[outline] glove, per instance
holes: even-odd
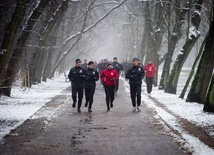
[[[87,76],[86,74],[85,79],[88,80],[89,78],[88,74]]]
[[[112,78],[109,80],[114,81],[115,81],[115,78]]]

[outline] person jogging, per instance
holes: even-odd
[[[106,65],[107,69],[103,70],[100,76],[100,78],[101,82],[104,86],[106,97],[107,112],[111,111],[110,110],[110,107],[113,108],[113,103],[115,96],[115,86],[116,82],[119,78],[117,71],[114,69],[111,63],[109,63]]]
[[[88,67],[86,71],[85,82],[85,92],[86,100],[85,107],[88,107],[88,112],[92,112],[91,108],[92,108],[93,101],[93,97],[95,92],[96,85],[96,81],[100,80],[99,79],[99,76],[98,72],[94,69],[93,70],[94,64],[93,60],[88,62]]]
[[[113,67],[117,72],[119,76],[121,75],[121,71],[123,71],[123,66],[119,63],[118,62],[117,57],[114,57],[113,60],[112,65]],[[119,87],[119,80],[116,81],[115,89],[115,93],[116,95]]]
[[[139,66],[139,62],[137,58],[134,58],[132,63],[132,67],[129,69],[128,70],[126,74],[126,78],[129,79],[130,89],[131,100],[132,102],[133,107],[133,111],[137,111],[136,110],[140,111],[141,99],[141,90],[142,80],[144,77],[144,73],[145,75],[144,68],[143,70],[142,66]],[[136,105],[136,95],[137,97],[137,108]]]
[[[151,96],[152,88],[153,83],[154,75],[156,72],[156,67],[153,65],[151,60],[147,61],[149,62],[144,66],[144,69],[146,74],[146,78],[147,92],[149,96]]]
[[[73,102],[72,107],[74,108],[76,107],[77,97],[77,92],[78,94],[78,103],[77,112],[81,113],[81,109],[83,94],[83,90],[85,82],[86,69],[85,71],[82,67],[81,69],[81,61],[80,59],[76,59],[76,63],[75,67],[71,68],[71,69],[68,75],[69,80],[71,81],[72,95]]]

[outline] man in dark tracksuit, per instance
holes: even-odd
[[[117,72],[120,77],[121,74],[122,69],[123,71],[123,66],[119,63],[117,61],[117,57],[115,57],[114,56],[112,65],[113,67]],[[116,81],[115,90],[115,94],[118,90],[119,86],[119,80]]]
[[[86,69],[86,73],[85,80],[86,78],[85,85],[85,92],[86,100],[85,107],[87,107],[88,106],[88,112],[92,112],[91,107],[92,109],[93,100],[93,96],[95,92],[96,84],[95,80],[96,82],[99,78],[99,75],[97,71],[94,69],[93,68],[94,63],[91,61],[89,61],[87,71]],[[89,107],[88,104],[88,102],[89,103]]]
[[[83,90],[85,82],[85,78],[86,70],[85,71],[82,67],[81,69],[81,61],[80,59],[76,59],[76,63],[75,67],[71,68],[70,73],[69,71],[68,77],[71,82],[72,88],[72,95],[73,103],[72,107],[75,108],[77,100],[76,97],[77,99],[77,92],[78,94],[78,103],[77,112],[81,113],[81,110],[80,110],[82,102],[83,94]]]
[[[133,108],[134,111],[136,111],[136,94],[137,96],[137,110],[140,111],[139,105],[140,107],[141,103],[141,90],[142,80],[144,76],[145,73],[143,68],[141,67],[143,66],[139,66],[139,62],[137,58],[134,58],[133,60],[133,64],[131,68],[127,71],[126,76],[127,79],[129,79],[130,87],[130,92]]]

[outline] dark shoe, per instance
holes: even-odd
[[[92,112],[91,107],[90,109],[89,107],[88,112]]]
[[[79,107],[77,110],[78,113],[81,113],[81,111]]]
[[[110,107],[113,108],[113,103],[112,104],[111,102]]]
[[[76,102],[73,102],[72,107],[75,108],[76,104]]]
[[[86,108],[88,106],[88,102],[86,102],[85,105]]]

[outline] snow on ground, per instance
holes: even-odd
[[[62,90],[70,86],[70,82],[65,82],[64,74],[52,79],[37,85],[33,85],[31,89],[27,91],[23,91],[20,87],[16,86],[13,88],[11,97],[0,97],[0,140],[13,129],[17,127],[22,124],[25,120],[29,118],[39,110],[43,106],[48,102],[55,96],[61,94]],[[214,126],[214,115],[202,112],[203,106],[197,103],[186,103],[185,100],[178,98],[178,95],[167,94],[160,90],[156,87],[154,87],[152,92],[152,96],[164,105],[175,114],[197,125],[197,126],[206,127]],[[185,147],[189,148],[193,148],[194,154],[199,155],[203,154],[210,155],[214,155],[214,150],[205,145],[196,137],[194,137],[186,132],[179,123],[174,116],[169,113],[163,109],[155,105],[151,99],[147,96],[146,91],[146,86],[143,82],[142,89],[142,100],[147,107],[154,110],[158,114],[154,117],[161,118],[180,133],[187,143]],[[178,92],[181,91],[186,79],[188,72],[183,72],[179,82]],[[125,91],[129,93],[129,84],[124,78],[120,78],[123,80],[125,87]],[[214,135],[214,131],[210,129],[210,135]]]
[[[18,86],[14,86],[12,90],[12,93],[10,98],[4,96],[0,97],[0,140],[13,129],[14,129],[19,126],[26,120],[29,118],[48,102],[55,96],[61,94],[62,90],[70,86],[70,82],[65,82],[65,80],[64,75],[59,75],[61,76],[58,76],[52,80],[50,79],[46,82],[41,82],[43,83],[37,85],[33,85],[31,89],[26,91],[24,91]]]
[[[198,126],[203,127],[214,126],[214,115],[211,115],[203,112],[203,105],[196,103],[188,103],[183,99],[179,99],[179,95],[175,95],[166,93],[163,92],[165,91],[160,90],[159,91],[157,87],[153,87],[152,96],[153,97],[163,104],[176,115],[181,117]],[[214,155],[214,150],[206,145],[197,138],[187,133],[182,127],[174,116],[155,104],[147,94],[146,91],[146,85],[144,82],[142,85],[142,101],[148,108],[153,110],[157,113],[155,117],[163,119],[163,120],[181,134],[182,138],[188,143],[184,147],[191,149],[193,149],[194,154],[197,155]],[[129,85],[127,80],[126,82],[124,78],[120,78],[123,80],[125,87],[126,92],[130,93],[129,89]],[[210,131],[209,135],[214,135],[214,131]]]

